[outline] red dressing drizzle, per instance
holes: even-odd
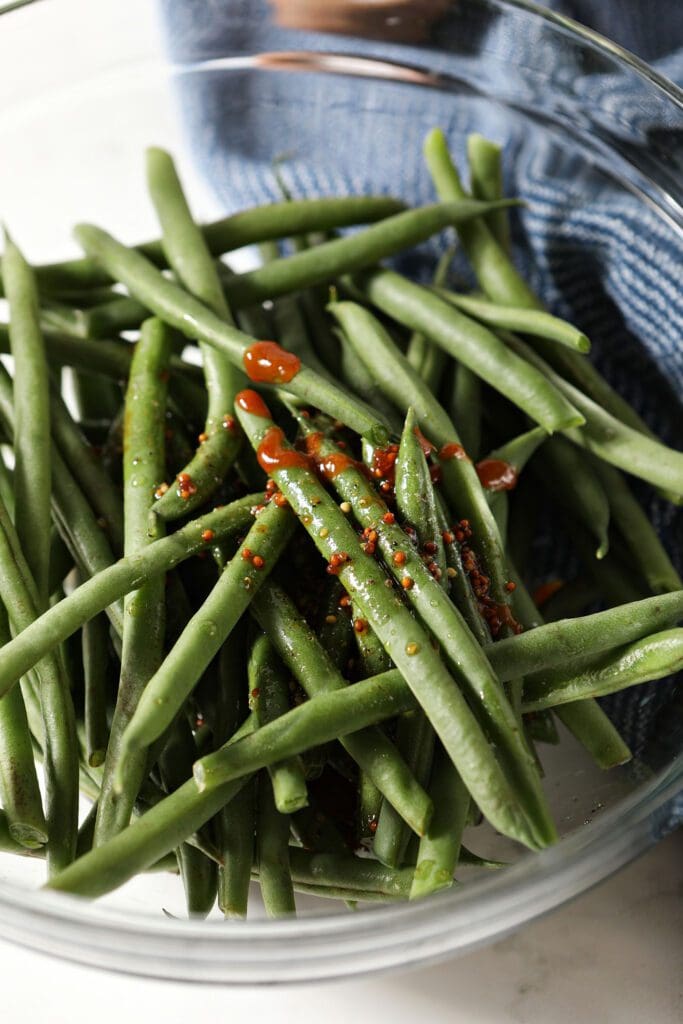
[[[295,355],[288,352],[275,342],[271,341],[258,341],[247,348],[243,355],[243,362],[249,379],[253,381],[273,384],[286,383],[290,382],[300,369],[302,361]]]
[[[511,490],[515,488],[518,478],[517,469],[511,464],[499,459],[486,459],[477,463],[475,469],[484,488],[495,492]]]
[[[278,426],[270,426],[266,432],[258,448],[257,459],[262,469],[269,475],[281,470],[291,468],[310,469],[310,464],[307,456],[293,449],[287,442],[283,431]]]
[[[239,392],[236,397],[235,402],[238,407],[249,414],[268,419],[272,418],[271,413],[267,406],[259,394],[251,389],[246,389]]]
[[[471,461],[462,445],[452,442],[442,446],[438,453],[438,458],[442,461],[449,461],[453,459],[457,459],[463,461]]]

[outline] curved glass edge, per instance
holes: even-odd
[[[642,788],[606,812],[602,818],[562,840],[556,847],[526,858],[497,875],[416,903],[364,910],[361,915],[315,917],[290,921],[236,923],[133,919],[122,911],[97,907],[73,897],[43,892],[21,891],[0,886],[0,936],[50,954],[93,965],[162,978],[237,984],[298,983],[337,979],[401,967],[423,965],[472,950],[510,932],[591,888],[637,857],[657,841],[657,812],[683,785],[683,761],[679,758]]]
[[[496,0],[497,4],[526,11],[570,32],[595,48],[617,58],[658,88],[683,109],[683,90],[672,81],[659,73],[646,62],[630,51],[598,32],[567,16],[538,5],[528,0]]]
[[[95,965],[163,978],[238,983],[300,982],[337,978],[432,962],[470,950],[499,937],[594,886],[656,842],[656,813],[683,785],[683,765],[680,760],[587,828],[568,837],[555,848],[525,860],[496,877],[474,883],[461,892],[443,893],[421,903],[363,911],[363,929],[358,927],[359,916],[312,918],[298,921],[215,925],[144,918],[134,921],[121,913],[52,894],[16,890],[0,885],[0,936],[45,952]],[[683,106],[683,92],[632,54],[584,26],[525,0],[495,0],[497,7],[526,11],[571,33],[640,74],[679,106]],[[2,15],[37,0],[20,0],[0,8]]]

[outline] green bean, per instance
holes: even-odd
[[[338,378],[340,367],[340,356],[339,347],[333,334],[329,320],[325,314],[324,306],[327,300],[324,294],[320,295],[319,291],[324,293],[324,289],[307,289],[300,294],[300,300],[304,316],[310,335],[314,340],[315,348],[322,362],[328,371]]]
[[[515,205],[516,201],[502,200],[492,203],[482,203],[468,198],[452,203],[440,203],[400,212],[354,234],[341,238],[336,238],[304,251],[272,261],[257,269],[225,279],[225,288],[228,299],[236,308],[279,296],[299,289],[332,282],[341,275],[355,272],[425,241],[445,228],[471,220],[491,211]]]
[[[419,783],[426,787],[429,779],[433,756],[435,737],[434,731],[424,712],[420,709],[401,715],[397,726],[396,747]],[[373,852],[377,859],[388,866],[397,867],[404,862],[405,854],[411,834],[393,806],[386,799],[382,804],[373,841]]]
[[[295,915],[296,911],[289,860],[289,816],[279,812],[276,806],[271,782],[267,773],[261,773],[258,782],[258,802],[256,832],[256,855],[258,867],[258,875],[263,903],[268,917],[277,918]]]
[[[194,222],[172,159],[164,150],[152,148],[147,151],[147,168],[148,186],[162,229],[162,245],[166,259],[185,288],[224,321],[234,327],[234,321],[224,295],[215,264],[200,230]],[[166,519],[173,519],[190,511],[202,504],[214,493],[236,456],[241,440],[239,433],[228,426],[236,392],[242,387],[243,375],[238,373],[225,356],[210,345],[200,341],[200,345],[209,400],[203,440],[191,461],[182,472],[192,480],[196,491],[189,496],[180,489],[169,489],[155,506],[157,514]]]
[[[123,548],[123,530],[121,508],[121,497],[96,455],[74,422],[66,406],[60,396],[54,392],[51,396],[50,405],[52,436],[65,462],[93,509],[97,514],[111,542],[113,550],[120,552]]]
[[[47,884],[49,888],[95,898],[113,890],[175,848],[230,802],[247,782],[249,775],[244,775],[225,785],[211,786],[201,793],[191,779],[106,843],[88,853]],[[390,717],[414,705],[414,698],[408,693],[398,672],[393,672],[347,689],[319,696],[327,706],[338,705],[340,696],[345,707],[345,720],[352,728],[356,728],[356,709],[363,704],[363,695],[367,695],[365,712],[374,716]],[[290,728],[292,720],[300,722],[304,711],[302,747],[308,743],[306,720],[315,701],[310,701],[252,734],[259,737],[256,753],[265,762],[279,760],[297,751],[283,748],[294,738]],[[224,749],[234,745],[248,730],[244,727]],[[285,741],[270,742],[280,733]],[[264,767],[256,757],[255,764]]]
[[[474,132],[467,137],[467,153],[470,176],[471,191],[474,198],[491,201],[503,197],[502,151],[499,145]],[[507,214],[503,209],[486,215],[484,219],[491,233],[503,250],[509,253],[510,247],[510,228]]]
[[[340,605],[344,590],[336,578],[330,577],[326,582],[321,603],[321,616],[316,631],[321,645],[341,672],[346,671],[356,639],[358,641],[357,648],[362,660],[361,645],[365,635],[358,634],[352,627],[352,621],[356,615],[349,616]],[[382,671],[390,666],[383,664],[376,672]],[[377,674],[374,670],[367,673],[368,675]]]
[[[386,576],[360,546],[355,531],[303,459],[295,465],[280,468],[274,458],[270,473],[293,507],[322,556],[328,561],[334,556],[342,560],[337,567],[340,580],[359,605],[399,670],[403,673],[482,810],[499,829],[532,845],[544,841],[543,833],[546,826],[548,839],[553,835],[552,825],[544,821],[542,799],[539,804],[533,827],[538,828],[538,839],[534,838],[520,806],[478,723],[466,703],[457,685],[432,647],[428,636],[398,597],[388,591],[385,585]],[[242,408],[238,399],[237,412],[253,448],[262,445],[267,434],[285,454],[288,448],[281,433],[266,416],[253,414]],[[478,647],[472,639],[472,649]]]
[[[487,463],[501,462],[512,469],[512,484],[516,488],[520,474],[528,462],[543,443],[548,441],[548,436],[542,428],[538,427],[512,438],[505,444],[489,453],[487,457],[478,464],[480,471],[484,469]],[[494,489],[487,489],[487,495],[490,507],[495,518],[502,538],[507,539],[509,504],[507,489],[498,490]],[[508,556],[508,568],[511,562]]]
[[[48,836],[35,767],[32,745],[25,706],[20,687],[16,687],[0,700],[0,794],[11,837],[23,847],[33,849],[43,846],[48,840]],[[9,624],[4,605],[0,605],[0,644],[6,644],[10,638]]]
[[[289,510],[272,503],[262,511],[204,603],[189,622],[178,641],[148,682],[122,738],[120,768],[115,784],[117,788],[125,782],[124,763],[133,752],[142,752],[162,735],[184,703],[204,670],[221,646],[274,566],[291,537],[296,523]],[[253,567],[246,567],[250,560]]]
[[[567,712],[566,705],[558,707],[555,712],[560,720],[567,726],[577,739],[588,751],[599,766],[605,769],[629,760],[631,756],[630,751],[605,713],[593,698],[589,696],[573,703]],[[531,615],[527,617],[526,607],[519,607],[520,621],[522,625],[534,632],[536,622],[543,621],[521,581],[517,580],[516,594],[524,596],[525,605],[531,608]],[[524,710],[523,693],[523,685],[518,685],[519,694],[520,718]],[[580,656],[574,664],[574,668],[583,661],[585,656]],[[568,660],[564,667],[569,669],[571,664]]]
[[[25,674],[46,654],[56,647],[89,620],[125,595],[137,589],[148,579],[164,573],[205,548],[208,542],[203,538],[207,531],[214,534],[213,541],[239,533],[253,520],[251,510],[262,498],[262,494],[251,494],[226,506],[196,519],[169,537],[159,540],[132,556],[121,559],[94,577],[86,580],[68,596],[43,614],[35,624],[29,626],[0,651],[0,696],[7,692],[18,678]]]
[[[459,226],[458,233],[481,287],[489,299],[498,304],[535,310],[542,309],[542,304],[517,272],[503,248],[498,243],[485,224],[478,220]],[[567,348],[540,338],[535,341],[535,346],[558,371],[574,380],[585,393],[602,408],[606,416],[613,418],[656,442],[653,434],[631,406],[613,390],[592,364]],[[441,201],[454,201],[466,195],[450,157],[443,132],[437,129],[428,134],[424,148],[425,157]],[[679,499],[679,490],[672,494],[665,486],[664,494],[674,501]]]
[[[564,438],[560,436],[548,440],[539,454],[537,462],[539,477],[553,498],[572,522],[581,522],[598,544],[595,555],[598,560],[603,559],[608,552],[610,515],[612,504],[598,474],[584,452],[574,446]]]
[[[420,842],[414,876],[410,891],[410,898],[414,899],[451,886],[459,857],[463,832],[466,824],[470,803],[469,794],[452,763],[440,746],[436,751],[429,790],[435,805],[435,812],[427,832]]]
[[[457,226],[459,239],[474,269],[482,289],[493,301],[526,308],[538,308],[538,301],[514,267],[509,258],[482,218]],[[444,134],[440,129],[434,129],[426,136],[423,152],[439,198],[443,201],[462,201],[467,196],[451,158]]]
[[[537,771],[519,734],[516,719],[499,683],[460,614],[428,570],[400,527],[392,521],[387,509],[363,474],[352,464],[343,464],[333,476],[332,483],[339,495],[350,504],[357,520],[363,527],[376,533],[378,546],[390,571],[398,582],[408,579],[413,583],[403,592],[424,622],[437,637],[448,665],[458,682],[472,698],[472,708],[485,731],[495,744],[517,789],[517,794],[540,836],[553,836],[553,827],[542,796]],[[335,451],[334,445],[320,441],[316,457],[323,460]],[[305,430],[306,419],[300,423]]]
[[[466,458],[457,457],[461,453],[458,436],[448,416],[393,343],[391,339],[371,313],[354,303],[342,302],[330,305],[331,312],[343,326],[345,339],[375,378],[389,398],[405,413],[409,405],[413,407],[421,430],[440,449],[444,456],[440,461],[443,488],[446,497],[459,516],[468,519],[472,524],[476,544],[483,557],[492,580],[496,599],[502,603],[506,600],[504,555],[500,536],[474,468]],[[450,457],[453,449],[456,457]]]
[[[115,889],[177,847],[229,802],[246,783],[246,776],[234,783],[199,794],[193,780],[189,780],[171,795],[153,807],[130,825],[101,846],[94,848],[48,882],[48,888],[95,898]]]
[[[337,853],[313,853],[293,847],[290,852],[292,878],[299,883],[307,883],[323,888],[329,887],[355,891],[357,899],[367,899],[373,894],[389,897],[405,898],[408,894],[412,880],[412,869],[408,868],[393,870],[367,858],[359,858]]]
[[[439,524],[436,499],[425,455],[417,436],[414,412],[409,407],[396,462],[396,502],[399,515],[417,532],[418,550],[429,552],[429,570],[445,589],[448,583],[443,541]],[[421,784],[425,786],[429,778],[434,745],[434,732],[423,712],[419,711],[400,717],[397,732],[397,748]],[[383,863],[396,867],[403,862],[410,835],[393,807],[385,802],[381,809],[373,844],[374,855]]]
[[[51,473],[50,454],[49,379],[44,346],[39,324],[37,288],[33,274],[20,251],[5,232],[4,237],[5,249],[2,266],[3,279],[10,310],[9,333],[14,364],[13,405],[15,466],[14,470],[15,520],[18,537],[38,589],[39,612],[47,606],[49,562]]]
[[[374,631],[370,626],[358,631],[349,627],[356,644],[360,666],[358,674],[360,678],[366,678],[387,671],[391,666],[391,660]],[[357,818],[358,824],[358,833],[360,838],[369,838],[373,836],[376,829],[383,800],[382,793],[367,773],[361,770],[359,774]],[[352,618],[355,622],[363,617],[358,605],[352,605]]]
[[[44,303],[41,312],[45,326],[72,334],[82,339],[97,340],[117,335],[128,330],[137,330],[149,315],[149,310],[132,297],[116,294],[101,304],[97,304],[87,309],[80,309],[50,301]]]
[[[92,767],[100,767],[104,762],[109,735],[107,715],[108,681],[109,670],[108,639],[109,627],[105,616],[99,615],[82,625],[82,654],[84,674],[85,692],[84,714],[88,764]]]
[[[82,247],[113,275],[125,282],[129,289],[159,316],[187,336],[207,342],[226,355],[235,366],[243,370],[243,356],[253,343],[254,339],[226,323],[200,302],[167,279],[140,254],[123,246],[100,229],[82,224],[75,232]],[[387,438],[386,428],[363,403],[339,392],[332,384],[303,366],[286,384],[287,390],[313,405],[340,419],[357,432],[381,443]]]
[[[555,713],[559,719],[588,751],[600,768],[607,770],[625,763],[632,758],[631,751],[595,700],[582,699],[573,703],[560,705],[555,708]]]
[[[510,351],[492,331],[468,317],[428,289],[412,282],[393,271],[376,269],[357,278],[368,299],[391,318],[414,330],[419,330],[457,360],[467,366],[492,387],[510,400],[550,433],[582,425],[584,416],[563,393],[556,380],[550,381],[536,368]]]
[[[523,342],[514,336],[506,334],[506,340],[510,347],[526,358],[548,378],[580,411],[585,421],[582,430],[568,430],[567,434],[572,442],[590,451],[603,460],[662,489],[683,494],[683,452],[671,448],[623,423],[553,371],[547,363]]]
[[[111,547],[93,511],[62,458],[57,446],[52,447],[53,493],[53,514],[60,533],[71,553],[77,566],[83,574],[93,577],[110,567],[116,561]],[[119,637],[123,630],[123,608],[118,600],[108,607],[106,611],[112,625]]]
[[[683,629],[678,628],[659,632],[608,652],[599,660],[580,672],[560,666],[552,670],[528,676],[525,681],[524,696],[524,710],[538,710],[580,700],[586,697],[602,697],[640,683],[652,681],[676,673],[683,664]]]
[[[659,631],[673,627],[683,620],[683,590],[674,593],[648,598],[582,617],[549,623],[515,637],[507,638],[485,648],[487,656],[502,681],[565,665],[584,655],[601,654]]]
[[[478,376],[463,363],[457,362],[454,366],[454,375],[452,399],[447,408],[465,450],[473,460],[480,454],[481,442],[482,399],[482,384]]]
[[[335,228],[377,221],[400,211],[405,206],[397,200],[384,196],[353,197],[333,197],[274,203],[251,208],[200,227],[212,256],[217,256],[262,241],[310,231],[324,231]],[[90,259],[77,259],[54,264],[46,264],[36,268],[36,275],[41,289],[49,290],[78,289],[97,287],[116,280]],[[157,240],[138,245],[137,249],[156,265],[163,268],[165,260],[161,242]]]
[[[247,909],[251,871],[254,854],[255,802],[255,780],[250,780],[227,805],[219,811],[218,818],[221,837],[221,851],[225,862],[219,869],[218,902],[221,911],[226,919],[244,919],[247,914]]]
[[[288,680],[267,637],[260,635],[253,644],[249,662],[249,690],[259,725],[264,725],[286,713],[290,706]],[[287,815],[306,805],[309,800],[301,762],[297,759],[290,759],[286,762],[270,765],[268,771],[276,808],[281,815]]]
[[[355,351],[346,343],[343,332],[338,328],[334,328],[333,332],[340,342],[340,377],[347,387],[368,405],[377,410],[379,414],[391,429],[392,433],[400,433],[402,421],[395,407],[387,397],[370,374],[365,364],[357,358]]]
[[[527,335],[547,339],[586,355],[590,350],[590,341],[580,330],[571,324],[544,311],[500,305],[491,301],[457,293],[443,288],[434,288],[434,292],[447,302],[479,322],[493,329],[501,328]]]
[[[421,333],[414,331],[411,336],[405,354],[408,361],[418,372],[430,390],[436,393],[444,370],[446,365],[447,357],[443,350],[431,342]],[[440,257],[433,278],[433,286],[445,286],[449,270],[454,254],[454,248],[449,248]]]
[[[98,808],[94,842],[97,847],[128,824],[147,766],[146,752],[131,751],[125,742],[125,735],[148,685],[162,661],[165,629],[165,580],[158,576],[147,580],[139,589],[125,598],[120,680],[104,765],[102,788]],[[161,523],[150,515],[154,492],[163,473],[167,367],[170,351],[168,330],[162,322],[153,318],[145,321],[132,363],[125,402],[123,470],[124,474],[124,554],[129,558],[163,535]],[[115,782],[123,774],[126,784],[118,787]]]
[[[303,315],[297,294],[289,294],[281,297],[273,304],[273,323],[276,339],[284,349],[295,354],[309,367],[322,376],[330,380],[335,380],[319,357],[309,334],[307,325]]]
[[[217,865],[200,850],[183,842],[175,852],[185,892],[187,912],[190,917],[206,917],[215,903],[217,891]],[[159,759],[159,770],[162,782],[167,792],[175,792],[191,775],[193,762],[196,756],[196,748],[190,727],[184,719],[178,719],[174,724],[169,737]]]
[[[219,867],[218,890],[218,906],[227,919],[243,919],[247,916],[251,870],[254,858],[255,804],[255,779],[251,779],[227,805],[221,808],[213,822],[223,863]],[[226,742],[239,730],[248,711],[248,682],[246,656],[246,624],[240,623],[222,646],[219,657],[219,671],[220,691],[217,697],[216,719],[214,723],[214,739],[217,746]]]
[[[419,428],[414,411],[411,406],[407,412],[396,464],[396,481],[395,485],[397,508],[403,521],[415,530],[420,551],[428,553],[431,558],[430,571],[446,590],[448,582],[444,545],[438,517],[437,502],[426,456],[416,432]]]
[[[454,533],[450,530],[443,501],[438,501],[439,524],[444,538],[444,545],[449,583],[449,595],[475,639],[482,645],[490,642],[491,636],[488,626],[482,616],[479,604],[473,590],[469,577],[464,568],[460,546],[456,540]]]
[[[48,869],[51,874],[68,864],[73,859],[77,829],[78,797],[78,757],[73,704],[59,654],[50,654],[42,660],[35,658],[39,695],[39,724],[45,771],[45,813],[48,835]],[[20,547],[19,540],[4,505],[0,501],[0,589],[13,631],[20,636],[37,618],[38,591]],[[33,687],[31,683],[24,692],[29,696]],[[8,643],[0,652],[10,649]]]
[[[665,593],[683,589],[683,583],[643,509],[632,494],[627,483],[619,472],[602,461],[594,460],[594,467],[603,484],[609,503],[612,523],[622,537],[637,568],[654,594]]]
[[[322,688],[307,701],[236,742],[230,742],[219,750],[197,761],[193,770],[195,780],[200,791],[210,790],[287,757],[294,756],[315,745],[362,732],[365,727],[415,707],[415,700],[396,669],[361,682],[335,689]],[[416,806],[411,814],[422,829],[429,819],[429,808],[426,813]],[[256,603],[263,604],[264,590]],[[423,806],[428,807],[423,796]],[[419,795],[420,788],[414,787]]]
[[[282,589],[270,583],[258,596],[253,605],[252,611],[288,668],[314,703],[321,696],[348,689],[346,681],[319,643],[315,635],[295,609],[291,600]],[[342,745],[414,830],[419,833],[423,832],[431,812],[431,807],[422,788],[415,780],[397,751],[380,730],[372,729],[341,738]],[[307,712],[323,730],[327,727],[325,704]],[[313,738],[303,749],[315,746],[317,742]],[[357,695],[356,685],[350,689]]]

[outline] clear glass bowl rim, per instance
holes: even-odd
[[[554,848],[526,857],[502,872],[415,903],[376,907],[355,915],[319,915],[288,921],[210,922],[138,916],[61,894],[19,889],[0,883],[0,936],[46,953],[101,967],[170,979],[238,984],[300,983],[359,976],[400,967],[422,965],[479,947],[512,931],[601,882],[654,844],[659,837],[657,817],[664,805],[683,788],[683,761],[680,757],[590,824],[562,839]],[[629,51],[570,18],[526,0],[487,0],[488,4],[510,11],[518,10],[542,20],[640,76],[677,107],[683,109],[683,90]],[[34,4],[38,0],[16,0],[0,6],[0,16]]]

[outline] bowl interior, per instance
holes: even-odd
[[[656,258],[631,282],[621,248],[644,235],[667,260],[683,246],[680,180],[676,185],[683,113],[636,69],[565,29],[515,6],[475,1],[459,5],[452,26],[427,47],[364,40],[352,60],[346,37],[312,37],[304,53],[298,34],[226,36],[228,43],[196,41],[169,66],[157,54],[88,73],[0,107],[0,204],[2,216],[33,261],[43,261],[75,253],[69,230],[76,221],[97,222],[129,242],[157,234],[153,213],[144,189],[144,147],[159,144],[176,153],[197,217],[203,220],[243,206],[279,198],[275,163],[294,196],[386,191],[416,203],[434,198],[421,153],[423,137],[435,124],[445,128],[455,152],[463,154],[466,134],[478,130],[505,146],[506,187],[529,202],[513,215],[516,256],[553,311],[572,320],[594,340],[596,362],[650,424],[672,444],[683,448],[682,312],[673,304],[665,321]],[[302,922],[263,931],[256,899],[254,920],[241,929],[210,921],[186,926],[161,914],[184,915],[178,879],[158,874],[139,878],[92,907],[31,892],[43,876],[39,862],[0,855],[0,906],[6,905],[5,931],[26,942],[58,945],[64,954],[163,975],[238,980],[278,980],[360,969],[351,951],[362,949],[362,937],[375,935],[376,967],[441,955],[503,933],[523,919],[567,898],[642,848],[653,832],[651,817],[683,775],[677,761],[683,741],[675,734],[666,750],[642,736],[633,765],[604,775],[572,739],[564,733],[559,747],[542,747],[548,794],[564,839],[535,869],[524,861],[490,882],[473,869],[462,872],[460,888],[422,906],[401,910],[359,909],[353,917],[315,898],[301,897]],[[572,546],[542,534],[534,546],[532,583],[572,568]],[[643,492],[655,521],[681,565],[682,514]],[[480,828],[465,840],[477,853],[515,862],[520,852],[492,833]],[[403,262],[422,275],[445,239],[439,238]],[[106,924],[111,938],[86,950],[74,933]],[[200,968],[190,943],[205,941],[224,950]],[[599,233],[601,218],[623,216],[632,235]],[[648,702],[673,693],[666,682],[647,690]],[[332,935],[349,958],[322,955]],[[555,892],[537,889],[547,874],[556,878]],[[225,963],[245,939],[251,952]],[[143,943],[123,950],[123,934]],[[422,946],[409,940],[422,929]],[[317,935],[319,959],[310,953]]]

